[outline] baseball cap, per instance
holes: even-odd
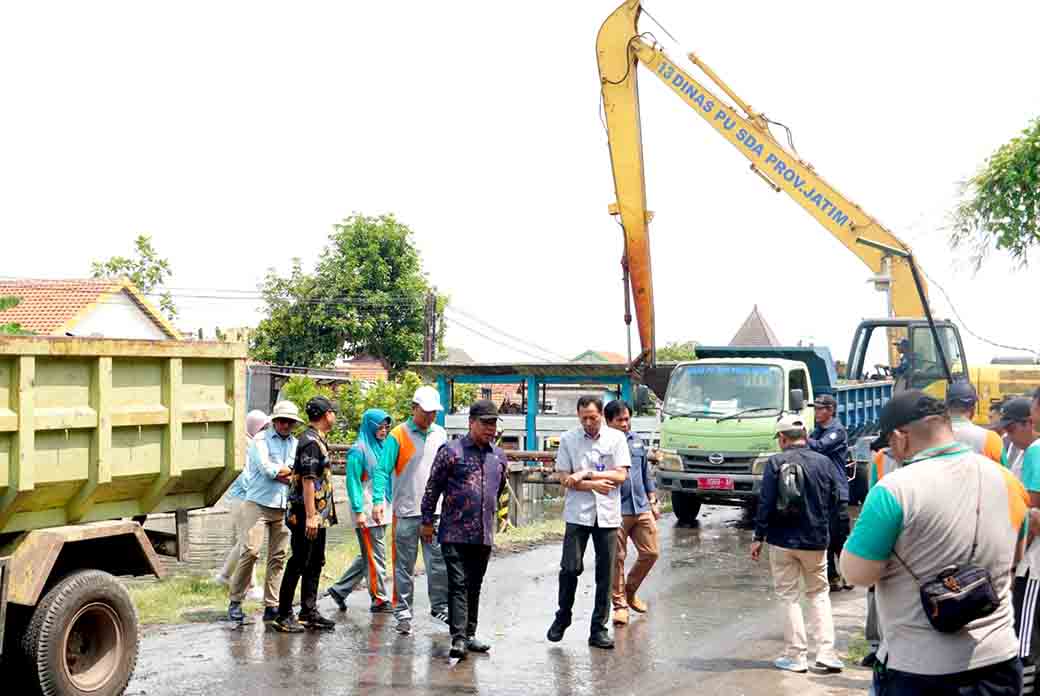
[[[339,404],[333,401],[324,396],[319,395],[312,398],[308,401],[305,408],[308,418],[312,421],[316,420],[330,411],[339,413]]]
[[[482,399],[475,402],[470,406],[469,415],[471,419],[475,418],[485,422],[490,421],[497,421],[499,418],[498,408],[493,401],[486,399]]]
[[[959,403],[964,404],[973,404],[977,402],[978,398],[976,391],[970,382],[962,380],[950,384],[947,390],[946,399],[947,404]]]
[[[1001,410],[1001,415],[999,423],[1000,427],[1005,428],[1014,423],[1027,421],[1031,415],[1031,399],[1024,397],[1019,397],[1008,400],[1003,406]]]
[[[443,407],[440,398],[439,392],[433,386],[421,386],[415,392],[413,396],[412,403],[424,411],[429,412],[442,411]]]
[[[813,403],[813,407],[821,407],[836,408],[837,402],[833,396],[829,394],[820,394],[815,399]]]
[[[896,429],[930,416],[945,415],[947,411],[945,403],[919,390],[907,390],[892,398],[882,409],[880,415],[880,436],[871,443],[871,449],[875,451],[888,446],[891,433]]]
[[[779,435],[797,431],[805,431],[806,427],[802,417],[796,414],[785,414],[777,421],[774,427],[774,438],[779,437]]]

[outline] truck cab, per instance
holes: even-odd
[[[755,508],[767,459],[779,450],[773,436],[775,422],[785,413],[799,414],[810,432],[814,425],[813,398],[827,392],[839,402],[836,415],[849,429],[851,447],[855,438],[873,431],[882,405],[891,397],[892,381],[839,383],[835,364],[828,349],[815,347],[698,347],[698,360],[678,364],[673,370],[665,393],[657,481],[660,489],[671,491],[674,511],[680,522],[693,523],[703,503]]]

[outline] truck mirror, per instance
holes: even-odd
[[[645,385],[640,384],[635,386],[634,393],[634,408],[637,413],[646,411],[651,406],[650,389]]]
[[[803,410],[805,405],[805,397],[802,389],[791,389],[789,397],[790,405],[790,411],[799,412]]]

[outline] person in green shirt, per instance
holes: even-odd
[[[388,467],[386,463],[385,443],[391,422],[390,416],[382,409],[369,409],[363,414],[356,442],[348,453],[346,469],[346,485],[348,497],[348,521],[354,526],[359,543],[360,553],[335,584],[329,587],[326,593],[337,605],[341,611],[347,611],[346,598],[364,579],[367,583],[371,600],[370,610],[374,613],[387,613],[393,611],[387,587],[386,551],[385,536],[389,520],[384,517],[384,502],[387,496]]]

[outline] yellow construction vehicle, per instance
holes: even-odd
[[[637,66],[641,63],[721,136],[730,142],[750,162],[750,170],[775,191],[785,193],[872,270],[875,288],[888,294],[889,318],[864,321],[857,329],[847,365],[847,378],[853,381],[885,376],[895,378],[897,388],[923,388],[941,397],[948,381],[970,378],[980,393],[979,421],[985,421],[988,405],[1012,393],[1024,393],[1040,385],[1040,369],[1005,366],[967,367],[958,327],[949,321],[931,321],[926,284],[917,269],[910,248],[870,215],[830,185],[790,148],[785,148],[773,135],[769,127],[779,125],[741,99],[711,68],[692,52],[687,57],[732,103],[728,103],[666,55],[650,32],[640,33],[637,25],[642,11],[640,0],[627,0],[604,21],[597,36],[597,54],[616,198],[609,212],[619,217],[625,239],[624,269],[635,304],[641,352],[636,362],[651,367],[656,364],[653,292],[648,227],[651,215],[647,208],[637,85]],[[877,330],[886,334],[889,366],[867,364],[868,347]]]

